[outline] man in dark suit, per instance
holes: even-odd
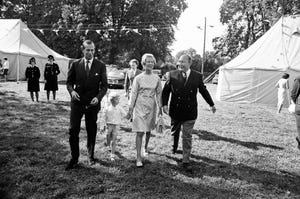
[[[66,85],[71,97],[71,105],[69,137],[70,148],[72,157],[65,170],[73,169],[78,162],[79,154],[79,136],[81,120],[84,114],[85,116],[85,122],[87,134],[87,146],[90,165],[95,164],[94,152],[97,128],[97,115],[100,109],[101,100],[106,93],[108,85],[107,80],[106,67],[104,63],[94,58],[95,44],[90,40],[83,41],[82,50],[84,57],[73,62],[69,68]]]
[[[215,113],[216,109],[213,101],[207,89],[202,80],[202,74],[196,71],[190,69],[192,62],[192,58],[188,55],[183,55],[179,58],[178,65],[178,70],[170,71],[167,76],[167,80],[164,86],[162,94],[162,99],[163,109],[164,113],[169,114],[171,118],[172,131],[174,131],[174,138],[173,153],[177,151],[179,135],[181,125],[182,127],[183,166],[184,169],[191,170],[189,157],[190,158],[192,143],[192,135],[193,129],[197,115],[197,92],[199,91],[204,99],[210,106],[211,111]],[[172,93],[171,98],[170,104],[170,108],[168,108],[168,105],[170,93]]]

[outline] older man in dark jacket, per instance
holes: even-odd
[[[108,85],[107,80],[106,67],[104,63],[94,58],[95,45],[91,40],[87,40],[83,42],[82,49],[84,57],[72,63],[68,72],[67,81],[67,88],[71,96],[71,110],[70,119],[69,140],[72,158],[66,168],[66,170],[73,169],[78,162],[79,154],[79,136],[81,120],[84,114],[85,116],[85,122],[87,134],[87,146],[90,164],[95,164],[94,152],[97,128],[97,115],[100,109],[101,100],[106,93]]]
[[[192,133],[196,118],[197,118],[197,92],[199,91],[205,100],[210,106],[213,113],[216,111],[213,101],[202,80],[202,75],[198,72],[190,69],[192,62],[191,56],[186,55],[182,55],[179,59],[178,70],[170,71],[167,76],[167,80],[164,86],[162,94],[163,111],[171,117],[171,122],[174,138],[173,152],[176,152],[178,144],[179,134],[180,129],[182,125],[182,136],[183,158],[183,168],[190,170],[189,160],[192,146]],[[170,104],[170,108],[168,110],[168,106],[169,96],[172,92]]]
[[[292,103],[297,104],[298,98],[300,94],[300,76],[299,76],[295,78],[291,92],[291,97]],[[299,112],[296,112],[295,114],[297,130],[298,136],[297,135],[296,139],[298,145],[298,149],[300,149],[300,116]]]

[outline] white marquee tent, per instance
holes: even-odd
[[[249,103],[254,103],[277,104],[277,89],[274,87],[277,82],[285,72],[290,74],[289,82],[291,88],[294,78],[300,74],[300,15],[295,15],[293,16],[287,16],[283,17],[276,23],[266,33],[247,49],[231,61],[220,67],[219,72],[219,77],[216,98],[221,101]]]
[[[58,79],[59,81],[66,80],[69,61],[69,58],[63,56],[57,53],[51,49],[47,46],[32,33],[25,23],[18,19],[0,19],[0,59],[2,59],[2,63],[4,56],[8,58],[10,65],[8,76],[9,80],[25,80],[25,70],[31,57],[35,57],[36,61],[41,73],[41,80],[43,80],[44,67],[48,60],[48,55],[53,55],[55,59],[55,62],[59,65],[61,73],[59,74]]]

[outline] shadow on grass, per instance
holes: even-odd
[[[222,177],[224,179],[238,179],[242,181],[247,181],[248,183],[252,183],[261,184],[267,188],[271,186],[284,190],[285,192],[289,191],[297,195],[300,194],[300,176],[288,172],[280,171],[281,174],[268,171],[261,170],[242,164],[238,164],[234,165],[226,162],[215,160],[202,156],[191,154],[191,157],[199,161],[192,161],[191,163],[193,170],[192,174],[185,171],[179,166],[182,160],[176,157],[170,155],[166,155],[155,153],[153,153],[162,156],[164,156],[177,162],[178,165],[174,165],[167,162],[164,163],[170,168],[176,170],[184,175],[191,177],[198,177],[200,178],[204,176],[218,177]]]
[[[192,133],[200,138],[199,139],[210,141],[223,141],[239,145],[252,149],[257,150],[259,150],[259,147],[264,147],[279,150],[283,150],[284,148],[278,146],[272,145],[256,142],[247,142],[225,137],[215,134],[211,132],[200,130],[196,130]]]
[[[134,165],[126,169],[126,175],[122,178],[120,180],[124,181],[124,184],[128,193],[131,193],[128,198],[240,198],[238,191],[218,188],[201,183],[201,179],[194,179],[184,176],[179,179],[177,178],[177,174],[173,172],[175,166],[170,164],[170,165],[160,162],[149,162],[147,161],[143,168],[136,168]]]
[[[55,104],[43,102],[39,103],[29,103],[23,98],[18,98],[17,94],[13,92],[6,92],[1,96],[0,107],[6,108],[4,113],[0,113],[0,123],[2,128],[0,132],[0,198],[77,198],[90,197],[109,198],[118,198],[122,197],[131,198],[178,198],[178,196],[184,196],[180,198],[197,198],[201,197],[214,198],[238,198],[238,194],[234,191],[215,188],[208,185],[198,184],[191,182],[185,182],[180,179],[176,179],[169,173],[170,169],[158,163],[146,162],[146,166],[141,169],[135,168],[135,161],[129,160],[121,154],[117,154],[120,159],[114,163],[101,160],[94,166],[89,166],[85,163],[86,153],[81,151],[81,159],[78,168],[67,172],[64,170],[68,161],[69,153],[69,148],[64,139],[67,139],[62,127],[68,125],[69,112],[65,110],[67,103],[61,102]],[[101,158],[105,159],[103,154],[100,154]]]

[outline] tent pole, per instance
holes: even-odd
[[[20,70],[19,72],[20,68],[19,66],[20,64],[20,56],[18,53],[17,60],[17,84],[19,84],[19,76]]]

